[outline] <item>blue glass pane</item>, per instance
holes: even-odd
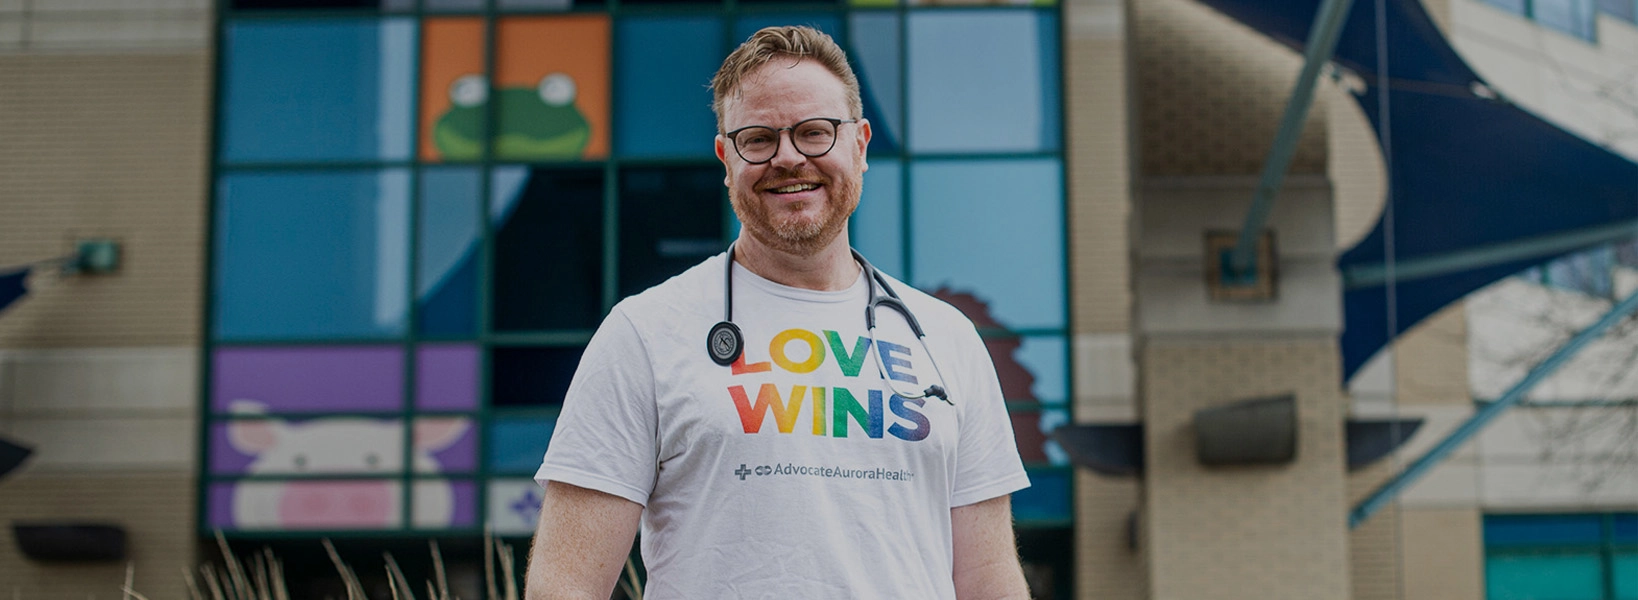
[[[1011,503],[1014,518],[1018,521],[1065,521],[1071,519],[1072,476],[1069,471],[1033,471],[1029,473],[1030,487],[1012,494]]]
[[[1531,9],[1535,20],[1545,26],[1585,40],[1593,40],[1595,32],[1595,0],[1531,0]]]
[[[904,264],[903,229],[902,164],[894,159],[870,158],[868,162],[869,167],[864,176],[860,203],[850,221],[850,242],[878,269],[889,275],[902,278],[907,277]]]
[[[839,42],[840,19],[833,13],[778,12],[776,13],[754,13],[741,15],[734,24],[734,38],[736,42],[745,40],[762,28],[771,26],[802,25],[816,28],[831,36]]]
[[[378,171],[358,171],[228,175],[219,180],[215,230],[215,336],[222,340],[257,338],[278,339],[397,336],[403,332],[409,291],[409,173],[401,168]]]
[[[1603,538],[1603,517],[1595,514],[1581,515],[1488,515],[1484,517],[1484,541],[1487,546],[1599,545]]]
[[[911,12],[909,27],[909,146],[915,152],[1029,152],[1057,150],[1059,135],[1058,49],[1056,16],[1046,11],[960,11]]]
[[[539,468],[556,424],[556,417],[531,417],[527,418],[499,418],[490,423],[488,459],[491,470],[501,472],[533,473]]]
[[[223,43],[223,159],[232,162],[260,162],[338,160],[401,160],[410,158],[416,26],[410,18],[283,21],[240,21],[228,26]]]
[[[897,12],[863,11],[850,14],[849,52],[854,62],[853,68],[860,83],[865,116],[872,124],[873,137],[869,148],[871,152],[898,153],[903,137],[903,90],[900,39],[900,16]]]
[[[604,176],[602,168],[562,169],[503,167],[494,170],[491,182],[491,218],[493,222],[494,248],[492,290],[493,329],[503,331],[594,330],[603,313],[602,257]]]
[[[492,350],[490,368],[491,402],[493,406],[518,406],[561,405],[585,346],[570,347],[500,347]]]
[[[1613,577],[1615,600],[1638,600],[1638,551],[1614,552],[1612,564],[1614,570]]]
[[[709,16],[623,18],[617,21],[616,30],[618,43],[615,73],[618,87],[616,111],[616,152],[623,156],[713,156],[716,122],[711,107],[712,95],[708,85],[726,53],[723,49],[723,26],[719,17]]]
[[[638,293],[671,277],[726,249],[723,231],[727,207],[721,164],[690,167],[644,167],[623,169],[620,174],[619,293],[623,296]]]
[[[1621,514],[1613,516],[1612,540],[1615,544],[1638,545],[1638,514]]]
[[[1583,552],[1508,554],[1492,554],[1486,557],[1486,584],[1488,600],[1604,600],[1601,560],[1598,552]]]
[[[1067,344],[1063,336],[1030,336],[1022,338],[1022,343],[1010,355],[1031,377],[1029,398],[1021,398],[1049,404],[1059,405],[1066,403],[1069,394],[1067,374]],[[995,346],[991,345],[992,360],[1001,360],[996,355]]]
[[[1058,328],[1065,326],[1065,303],[1062,176],[1058,159],[975,161],[928,161],[911,164],[912,221],[915,233],[911,261],[916,287],[937,294],[941,292],[970,294],[985,306],[986,317],[1005,329]],[[986,320],[985,316],[969,314],[976,321]]]
[[[422,171],[419,204],[418,255],[417,276],[418,327],[424,336],[470,336],[476,333],[477,306],[476,291],[481,232],[479,208],[480,204],[481,172],[472,168],[429,168]]]

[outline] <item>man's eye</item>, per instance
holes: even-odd
[[[748,146],[766,145],[771,143],[771,138],[764,134],[754,134],[756,135],[742,136],[741,143]]]

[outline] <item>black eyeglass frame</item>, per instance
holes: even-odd
[[[732,144],[737,155],[748,164],[758,165],[769,162],[778,155],[780,146],[784,137],[783,132],[791,132],[793,148],[802,155],[811,158],[821,157],[833,150],[836,142],[839,137],[840,125],[858,122],[862,119],[844,119],[824,117],[816,117],[803,120],[785,128],[774,128],[764,125],[749,125],[723,134]],[[794,136],[795,129],[815,121],[829,122],[836,133],[832,138],[831,145],[824,150],[816,153],[809,153],[803,150],[796,142]],[[775,141],[773,151],[767,158],[759,161],[753,161],[744,156],[737,139],[738,135],[748,130],[757,128],[773,130]]]

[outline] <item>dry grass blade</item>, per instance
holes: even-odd
[[[495,579],[494,559],[495,559],[493,544],[494,540],[492,527],[486,525],[484,532],[484,563],[486,586],[486,600],[498,600],[498,592]]]
[[[415,600],[414,593],[410,583],[400,568],[395,559],[390,553],[384,553],[384,560],[386,563],[389,574],[389,583],[394,589],[396,595],[401,590],[404,597],[410,600]]]
[[[231,550],[221,530],[217,528],[214,533],[225,562],[229,576],[228,587],[232,592],[231,599],[236,600],[252,600],[251,587],[245,575],[243,567]]]
[[[511,546],[497,540],[495,543],[504,584],[504,595],[503,600],[520,600],[515,576],[514,559]]]
[[[433,598],[433,600],[450,600],[449,588],[445,570],[438,544],[435,540],[429,540],[429,545],[432,557],[434,572],[438,588],[438,592]]]
[[[132,596],[131,589],[134,583],[134,562],[128,562],[124,582],[122,589],[124,593],[121,600],[129,600]]]
[[[438,599],[438,594],[436,590],[432,581],[426,581],[427,590],[430,598],[434,600]]]
[[[322,541],[346,588],[348,600],[367,600],[367,596],[356,576],[340,557],[333,544],[329,539],[325,537]]]
[[[135,591],[128,585],[121,588],[126,597],[136,600],[149,600],[147,597]]]
[[[272,583],[272,600],[290,600],[288,591],[285,581],[281,563],[273,553],[271,549],[264,547],[263,551],[266,557],[269,571],[269,576]]]
[[[635,598],[636,591],[631,586],[629,582],[624,578],[622,578],[617,581],[618,587],[628,598]]]
[[[214,565],[205,564],[207,565],[201,565],[200,570],[210,592],[212,600],[229,600],[227,594],[225,593],[216,569]]]
[[[632,595],[632,600],[642,600],[643,596],[643,591],[642,584],[637,573],[634,561],[628,556],[625,567],[625,572],[634,591]]]
[[[266,556],[262,554],[253,555],[252,566],[252,578],[254,585],[255,600],[273,600],[269,578],[270,576]]]
[[[383,567],[387,574],[389,585],[389,589],[392,600],[403,600],[400,596],[399,591],[399,587],[394,577],[390,566],[384,566]]]
[[[195,579],[187,568],[183,568],[182,571],[185,583],[189,591],[190,596],[190,600],[204,600],[203,596],[199,588]]]

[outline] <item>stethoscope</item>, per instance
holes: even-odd
[[[905,393],[896,387],[883,361],[882,352],[876,340],[876,309],[882,305],[901,313],[916,336],[941,384],[944,378],[925,341],[925,335],[917,320],[884,278],[866,259],[855,250],[849,249],[853,257],[865,272],[869,299],[865,315],[871,353],[875,355],[880,371],[892,392],[904,399],[921,399],[934,396],[953,406],[944,387],[934,384],[919,392]],[[708,352],[713,361],[722,366],[728,366],[737,361],[743,350],[744,343],[741,331],[732,321],[732,284],[734,248],[730,245],[725,266],[725,318],[710,329],[707,342]],[[878,284],[887,294],[879,296],[876,291]]]

